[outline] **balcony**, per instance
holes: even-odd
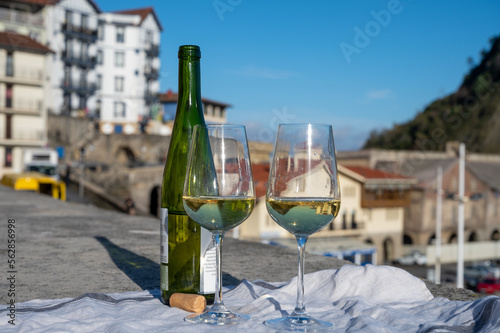
[[[62,52],[61,58],[65,64],[77,66],[83,68],[94,68],[96,64],[96,58],[95,56],[83,55],[78,55],[68,50],[66,50]]]
[[[365,189],[362,194],[361,207],[366,208],[394,207],[406,207],[411,204],[410,195],[410,190],[390,190],[386,189],[376,190],[371,190]]]
[[[85,81],[79,80],[64,80],[62,84],[61,83],[61,88],[64,92],[69,93],[75,93],[81,95],[90,95],[94,94],[97,89],[97,87],[95,83],[89,83]]]
[[[43,102],[41,99],[25,98],[14,98],[14,99],[1,104],[0,107],[0,113],[12,114],[33,115],[40,115],[42,111],[43,107]]]
[[[70,22],[65,22],[62,24],[61,31],[67,36],[91,42],[95,42],[97,39],[97,27],[94,28],[86,26],[81,26],[74,24]]]
[[[43,145],[46,138],[46,131],[39,129],[21,129],[13,128],[9,138],[6,137],[6,133],[4,129],[0,129],[0,144],[3,145],[21,146],[26,145]]]
[[[24,26],[32,26],[40,28],[44,28],[44,19],[43,15],[41,11],[36,14],[33,13],[23,12],[13,9],[0,8],[0,21],[18,24]]]
[[[147,105],[150,105],[154,103],[158,100],[158,98],[157,94],[153,93],[148,90],[145,90],[144,97],[145,101]]]
[[[159,56],[159,45],[154,44],[150,43],[152,44],[147,45],[145,50],[147,57],[153,58]]]
[[[43,84],[43,70],[39,67],[32,67],[24,65],[24,66],[7,67],[5,63],[0,62],[0,82],[29,85],[40,86]]]
[[[158,69],[151,67],[153,66],[148,65],[146,67],[145,65],[144,73],[146,77],[147,80],[157,80],[159,76],[159,72]]]

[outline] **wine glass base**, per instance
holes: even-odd
[[[212,311],[210,310],[201,314],[193,314],[186,317],[183,319],[187,322],[194,323],[203,323],[213,325],[231,325],[246,321],[250,319],[250,316],[234,313],[228,310],[224,311]]]
[[[333,328],[333,324],[328,322],[323,321],[307,316],[289,316],[282,318],[274,319],[265,321],[264,324],[275,329],[280,330],[294,331],[309,332],[315,332],[324,331]]]

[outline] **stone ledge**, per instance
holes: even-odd
[[[157,219],[144,216],[129,216],[118,212],[103,210],[90,205],[58,201],[46,196],[33,193],[19,192],[0,185],[0,219],[2,227],[6,231],[8,219],[15,219],[16,233],[16,303],[36,299],[74,298],[88,292],[107,293],[159,289],[159,224]],[[224,281],[225,285],[233,285],[243,279],[252,280],[261,279],[272,282],[289,280],[297,274],[297,250],[226,238],[223,245],[223,263]],[[439,285],[426,281],[427,286],[434,296],[447,298],[451,300],[473,300],[479,297],[471,291]],[[305,267],[306,273],[324,269],[336,269],[350,262],[317,255],[307,254]],[[1,256],[6,259],[7,232],[1,231],[0,236]],[[0,285],[3,291],[9,289],[5,278],[7,261],[4,261]],[[6,292],[1,292],[0,305],[8,302]]]

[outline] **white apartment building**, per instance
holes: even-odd
[[[48,58],[53,51],[29,37],[10,32],[0,32],[0,177],[5,173],[22,171],[22,161],[23,149],[43,146],[47,144],[47,109],[45,103],[48,85],[46,79],[46,67]]]
[[[97,64],[96,69],[97,81],[97,101],[96,114],[101,122],[101,131],[106,134],[111,133],[122,133],[129,134],[141,132],[145,129],[140,127],[150,114],[150,109],[155,102],[159,87],[158,77],[160,64],[159,55],[160,35],[162,28],[153,8],[146,8],[109,13],[101,13],[99,17],[97,51]]]
[[[93,114],[96,107],[95,103],[96,79],[95,66],[97,31],[97,20],[100,10],[93,1],[72,0],[54,1],[47,11],[47,19],[45,25],[47,33],[47,44],[56,52],[48,69],[52,89],[51,93],[47,98],[49,102],[49,109],[51,113],[75,116],[80,115]]]
[[[0,31],[6,31],[18,33],[18,34],[28,36],[32,39],[44,45],[47,45],[47,37],[45,25],[47,16],[47,7],[46,5],[53,2],[49,0],[45,1],[32,1],[27,0],[23,1],[0,1]]]
[[[100,119],[103,133],[123,133],[128,134],[141,132],[141,121],[150,117],[150,109],[156,101],[156,95],[159,89],[158,77],[160,64],[159,57],[160,35],[162,27],[152,7],[108,13],[103,13],[93,0],[12,0],[0,2],[0,31],[9,31],[28,36],[54,51],[46,65],[46,79],[49,83],[44,96],[46,107],[50,113],[72,116],[86,116]]]

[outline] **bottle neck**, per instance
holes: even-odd
[[[178,106],[190,105],[194,105],[201,102],[201,91],[200,68],[200,63],[199,59],[193,60],[188,60],[180,58],[179,61],[179,66],[178,99]]]

